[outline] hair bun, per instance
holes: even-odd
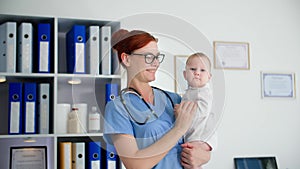
[[[116,45],[126,37],[126,36],[129,32],[128,30],[124,29],[119,29],[119,30],[112,34],[111,40],[111,44],[114,49],[116,49]]]

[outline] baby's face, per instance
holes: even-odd
[[[194,57],[196,58],[192,58],[190,62],[186,65],[186,69],[184,72],[184,77],[187,81],[189,86],[192,87],[202,87],[210,80],[211,76],[208,65],[205,59],[206,58]]]

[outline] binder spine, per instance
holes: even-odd
[[[85,30],[85,26],[83,25],[74,25],[71,30],[67,33],[67,69],[68,73],[73,73],[84,74],[85,72],[85,47],[86,39]]]
[[[88,155],[88,168],[91,169],[100,169],[101,167],[101,143],[99,142],[89,142]]]
[[[116,169],[117,167],[117,157],[118,159],[117,154],[115,148],[113,145],[107,144],[106,147],[106,158],[107,162],[106,169]]]
[[[105,99],[106,97],[106,103],[110,101],[115,99],[116,96],[118,96],[118,90],[119,92],[118,85],[119,84],[109,83],[107,84],[106,85],[106,94]]]
[[[11,134],[21,134],[22,132],[22,83],[9,83],[9,117],[8,122],[9,120],[8,133]]]
[[[111,26],[102,26],[101,29],[101,74],[110,75],[111,73],[112,66],[111,65],[112,56],[111,53]]]
[[[38,25],[38,72],[41,73],[50,73],[50,52],[51,34],[51,25],[47,23],[41,23],[39,24]]]
[[[86,66],[87,73],[95,75],[99,75],[100,55],[100,36],[99,32],[100,30],[99,26],[90,26],[87,30],[87,39],[88,37],[86,44]]]
[[[83,142],[78,142],[76,143],[72,143],[72,168],[75,169],[85,169],[85,143]]]
[[[36,112],[36,83],[24,83],[24,103],[25,101],[24,108],[24,133],[27,134],[36,134],[37,132],[37,125],[36,117],[37,119]]]
[[[18,71],[24,73],[32,73],[32,24],[30,23],[21,23],[21,24],[18,29],[18,57],[17,61],[18,65]]]
[[[49,118],[50,100],[49,96],[50,90],[50,84],[45,83],[41,83],[40,85],[39,83],[39,108],[38,106],[39,114],[39,133],[42,134],[49,134]]]
[[[16,73],[16,22],[7,22],[0,25],[0,72]]]
[[[59,160],[60,164],[60,169],[72,169],[72,143],[70,142],[60,142],[59,145],[59,152],[60,162]]]

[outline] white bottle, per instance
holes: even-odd
[[[81,133],[81,129],[80,124],[78,113],[78,108],[72,108],[72,110],[68,115],[68,120],[67,127],[68,133]]]
[[[92,110],[89,114],[89,132],[92,133],[96,133],[100,132],[100,114],[97,110],[97,108],[98,107],[94,106],[93,105]]]

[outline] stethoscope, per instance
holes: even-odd
[[[126,111],[132,120],[136,123],[140,125],[143,125],[147,123],[151,117],[152,116],[153,116],[157,119],[158,119],[158,115],[156,113],[145,100],[139,92],[135,89],[131,87],[127,88],[125,88],[120,91],[120,100],[124,107]],[[126,107],[126,102],[123,96],[125,93],[129,93],[137,95],[140,98],[150,111],[151,113],[147,115],[145,120],[142,122],[136,120],[130,112],[127,106]],[[159,88],[151,86],[154,89],[156,89],[164,93],[170,101],[172,105],[173,109],[174,108],[174,104],[171,98],[167,92]]]

